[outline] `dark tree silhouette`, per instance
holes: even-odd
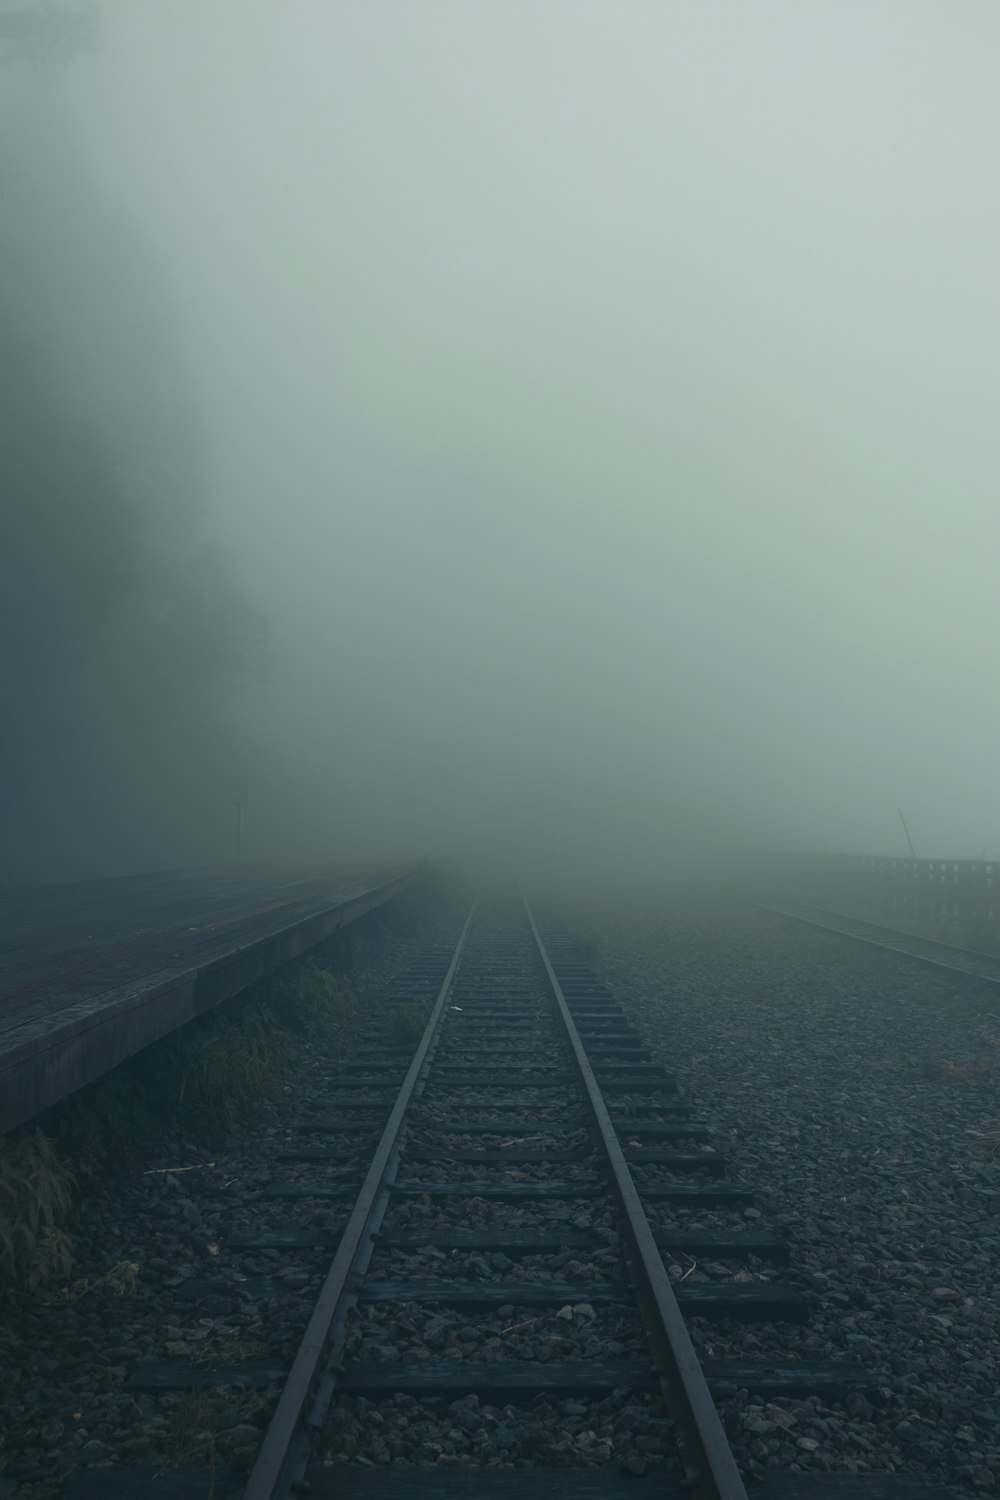
[[[263,630],[260,618],[231,582],[224,551],[203,539],[204,487],[200,422],[170,332],[170,309],[151,256],[101,202],[56,121],[28,121],[0,156],[0,196],[9,230],[0,240],[0,790],[0,878],[15,881],[225,858],[229,851],[231,782],[247,753],[232,726],[231,700],[243,680],[261,670]]]

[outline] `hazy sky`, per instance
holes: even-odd
[[[381,848],[442,848],[487,839],[561,849],[573,860],[740,839],[892,852],[903,848],[896,808],[903,805],[921,854],[1000,853],[998,206],[1000,11],[995,2],[658,0],[397,0],[105,0],[100,49],[63,70],[20,82],[66,114],[97,191],[146,243],[168,288],[208,442],[210,527],[234,555],[237,577],[271,619],[271,678],[244,706],[260,847],[371,839]]]

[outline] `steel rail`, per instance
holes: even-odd
[[[625,1246],[667,1410],[677,1427],[691,1495],[699,1500],[747,1500],[747,1494],[708,1386],[600,1088],[527,901],[522,892],[525,912],[566,1032],[576,1072],[603,1152],[612,1196],[619,1211]]]
[[[1000,975],[991,975],[958,966],[940,959],[838,926],[835,921],[821,920],[831,918],[846,922],[860,922],[880,932],[941,948],[976,961],[992,962],[1000,968],[1000,955],[993,956],[961,948],[955,945],[893,928],[859,917],[851,917],[819,908],[807,908],[801,912],[789,907],[742,898],[743,904],[758,910],[770,912],[869,946],[918,963],[954,978],[986,985],[1000,990]],[[812,916],[806,915],[806,910],[819,914]]]
[[[470,909],[424,1031],[381,1136],[283,1388],[243,1494],[243,1500],[274,1500],[275,1496],[291,1494],[303,1483],[310,1456],[310,1442],[304,1426],[304,1414],[318,1380],[334,1326],[346,1300],[354,1292],[359,1264],[366,1251],[370,1257],[377,1207],[388,1195],[386,1183],[400,1153],[402,1127],[411,1102],[422,1086],[423,1074],[436,1038],[445,1003],[478,905],[478,894]]]

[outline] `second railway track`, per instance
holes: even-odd
[[[835,934],[925,966],[950,979],[977,982],[985,987],[1000,991],[1000,953],[990,953],[963,947],[952,942],[877,922],[871,918],[791,901],[754,901],[747,903],[757,908],[821,930]]]
[[[715,1404],[729,1393],[838,1399],[871,1384],[865,1370],[845,1362],[716,1360],[698,1363],[684,1318],[804,1321],[809,1308],[797,1289],[757,1275],[716,1285],[672,1283],[663,1257],[781,1267],[790,1252],[782,1238],[742,1228],[753,1187],[736,1179],[664,1066],[649,1055],[608,988],[579,960],[575,947],[549,925],[545,942],[526,903],[507,895],[474,904],[453,953],[436,948],[399,983],[399,997],[434,1001],[418,1047],[376,1048],[343,1063],[324,1109],[301,1121],[298,1141],[278,1153],[285,1175],[265,1189],[268,1200],[344,1203],[349,1216],[334,1236],[335,1252],[249,1479],[226,1492],[257,1500],[323,1493],[347,1500],[431,1500],[518,1495],[525,1500],[666,1500],[672,1496],[742,1500],[747,1495]],[[918,1476],[785,1473],[749,1492],[772,1500],[896,1500],[939,1497],[946,1493]],[[244,1370],[146,1368],[132,1384],[149,1391],[192,1383],[268,1384],[280,1372],[272,1361]],[[291,1229],[232,1232],[229,1248],[274,1247],[320,1254],[324,1235]],[[380,1404],[408,1402],[408,1428],[429,1433],[417,1455],[387,1429]]]

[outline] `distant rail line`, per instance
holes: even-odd
[[[871,920],[796,902],[752,899],[746,904],[849,939],[915,962],[938,971],[947,977],[976,982],[1000,991],[1000,955],[965,948],[946,941],[921,936]]]

